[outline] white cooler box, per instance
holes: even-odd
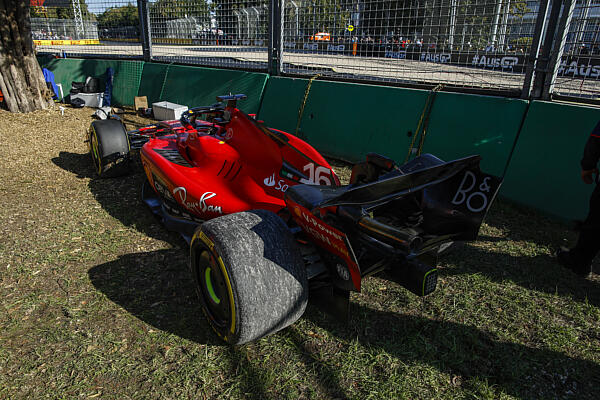
[[[188,110],[189,107],[165,101],[154,103],[153,102],[152,107],[153,114],[155,119],[162,120],[176,120],[180,119],[182,113]]]
[[[70,94],[70,99],[80,99],[85,102],[85,106],[90,107],[96,107],[94,108],[102,107],[103,103],[104,93],[102,92],[100,93],[84,93]]]

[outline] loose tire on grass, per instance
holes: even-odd
[[[221,338],[230,344],[242,344],[281,330],[296,321],[304,312],[308,297],[308,285],[305,268],[297,245],[287,226],[276,214],[265,210],[255,210],[222,216],[204,223],[197,229],[190,246],[190,266],[202,306],[211,326]]]
[[[116,120],[101,120],[92,122],[88,133],[88,137],[91,156],[97,175],[103,178],[117,177],[127,174],[130,169],[130,146],[126,130],[121,122]]]

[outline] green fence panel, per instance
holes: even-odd
[[[409,133],[415,133],[427,99],[428,91],[323,81],[314,81],[311,87],[300,126],[300,135],[325,154],[354,162],[363,159],[367,152],[377,152],[391,157],[400,162],[405,161],[412,138]],[[447,93],[438,93],[431,109],[425,143],[423,151],[432,153],[444,159],[449,160],[480,153],[483,158],[482,169],[501,176],[507,163],[527,105],[526,101],[483,96]],[[308,80],[276,77],[271,77],[267,85],[260,115],[269,125],[293,133],[296,127],[298,111],[301,106]]]
[[[239,107],[248,113],[256,113],[259,107],[263,90],[268,76],[267,74],[230,70],[223,70],[208,68],[170,65],[168,69],[161,93],[161,100],[172,102],[193,107],[214,104],[218,95],[243,93],[247,95],[248,99],[240,102]]]
[[[168,64],[150,63],[146,62],[144,65],[137,96],[147,96],[149,106],[150,105],[155,102],[161,101],[161,94],[169,66]]]
[[[108,67],[113,67],[115,71],[113,84],[112,99],[113,104],[122,105],[133,105],[134,97],[137,96],[143,70],[144,62],[140,61],[124,61],[98,60],[105,62],[100,63],[95,66],[98,75],[103,75]]]
[[[402,162],[406,156],[410,140],[408,132],[414,132],[427,97],[428,91],[336,82],[314,81],[307,100],[301,122],[299,136],[304,138],[324,154],[352,162],[363,160],[367,152],[376,152]],[[280,97],[281,103],[291,101],[286,97]],[[294,98],[294,105],[298,103]]]
[[[295,132],[298,119],[299,109],[303,100],[305,91],[308,81],[307,79],[303,79],[279,77],[270,77],[265,88],[263,99],[258,116],[258,118],[264,120],[268,126],[294,134]]]
[[[51,55],[47,54],[43,55],[37,55],[36,57],[39,64],[41,68],[47,68],[48,63],[49,63],[56,58],[55,57]]]
[[[503,174],[506,165],[510,158],[510,154],[516,139],[522,119],[527,108],[527,101],[486,96],[460,94],[456,93],[437,93],[431,112],[423,151],[433,154],[445,160],[451,160],[475,154],[482,155],[481,167],[485,171],[499,176]]]
[[[72,81],[81,81],[85,80],[86,76],[82,71],[82,60],[76,59],[46,59],[41,68],[46,68],[53,72],[56,84],[61,84],[64,96],[65,96],[69,93]]]
[[[589,197],[593,189],[592,185],[585,185],[580,178],[580,162],[585,144],[594,126],[600,119],[600,109],[590,107],[535,101],[531,105],[506,175],[501,194],[516,202],[533,207],[546,213],[565,219],[583,219],[587,213]]]
[[[522,100],[439,92],[432,107],[423,151],[450,160],[474,154],[482,155],[482,170],[501,176],[508,163],[508,168],[501,194],[508,199],[565,219],[580,219],[585,217],[592,186],[581,183],[579,163],[587,136],[600,118],[600,110],[590,107],[534,101],[527,111],[527,102]],[[115,70],[113,100],[114,104],[131,105],[135,95],[147,95],[150,103],[162,100],[193,106],[213,104],[217,95],[232,93],[246,93],[249,99],[240,103],[240,107],[250,113],[259,113],[269,126],[294,133],[308,80],[283,77],[273,77],[260,73],[131,61],[79,59],[56,59],[39,57],[40,65],[51,70],[67,95],[73,81],[83,81],[88,76],[99,77],[103,83],[106,69],[111,66]],[[410,134],[416,131],[429,91],[335,82],[314,81],[308,96],[298,134],[324,154],[353,162],[362,160],[368,152],[378,152],[401,162],[405,159],[411,140]],[[526,117],[519,136],[519,128],[526,112]]]
[[[113,105],[129,105],[133,104],[134,97],[137,95],[142,73],[144,63],[141,61],[117,60],[75,59],[54,59],[45,62],[43,67],[47,68],[54,73],[56,82],[62,84],[64,95],[67,95],[71,87],[72,81],[84,81],[89,75],[100,79],[102,85],[104,86],[106,69],[111,66],[114,70],[112,101]]]

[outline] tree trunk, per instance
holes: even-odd
[[[31,32],[29,5],[30,0],[0,0],[0,90],[3,94],[8,109],[12,112],[28,112],[40,109],[45,109],[52,105],[51,92],[47,87],[40,67],[35,56]]]

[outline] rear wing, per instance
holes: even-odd
[[[424,155],[400,167],[398,171],[394,171],[384,175],[378,181],[354,186],[347,186],[338,188],[300,185],[290,188],[286,193],[286,198],[290,198],[317,214],[317,210],[332,207],[346,207],[362,209],[366,213],[382,205],[406,196],[422,192],[420,199],[420,207],[425,217],[425,229],[430,235],[451,237],[455,240],[475,240],[481,224],[498,192],[502,182],[501,178],[481,172],[479,165],[481,156],[473,156],[449,162],[444,162],[430,155]]]

